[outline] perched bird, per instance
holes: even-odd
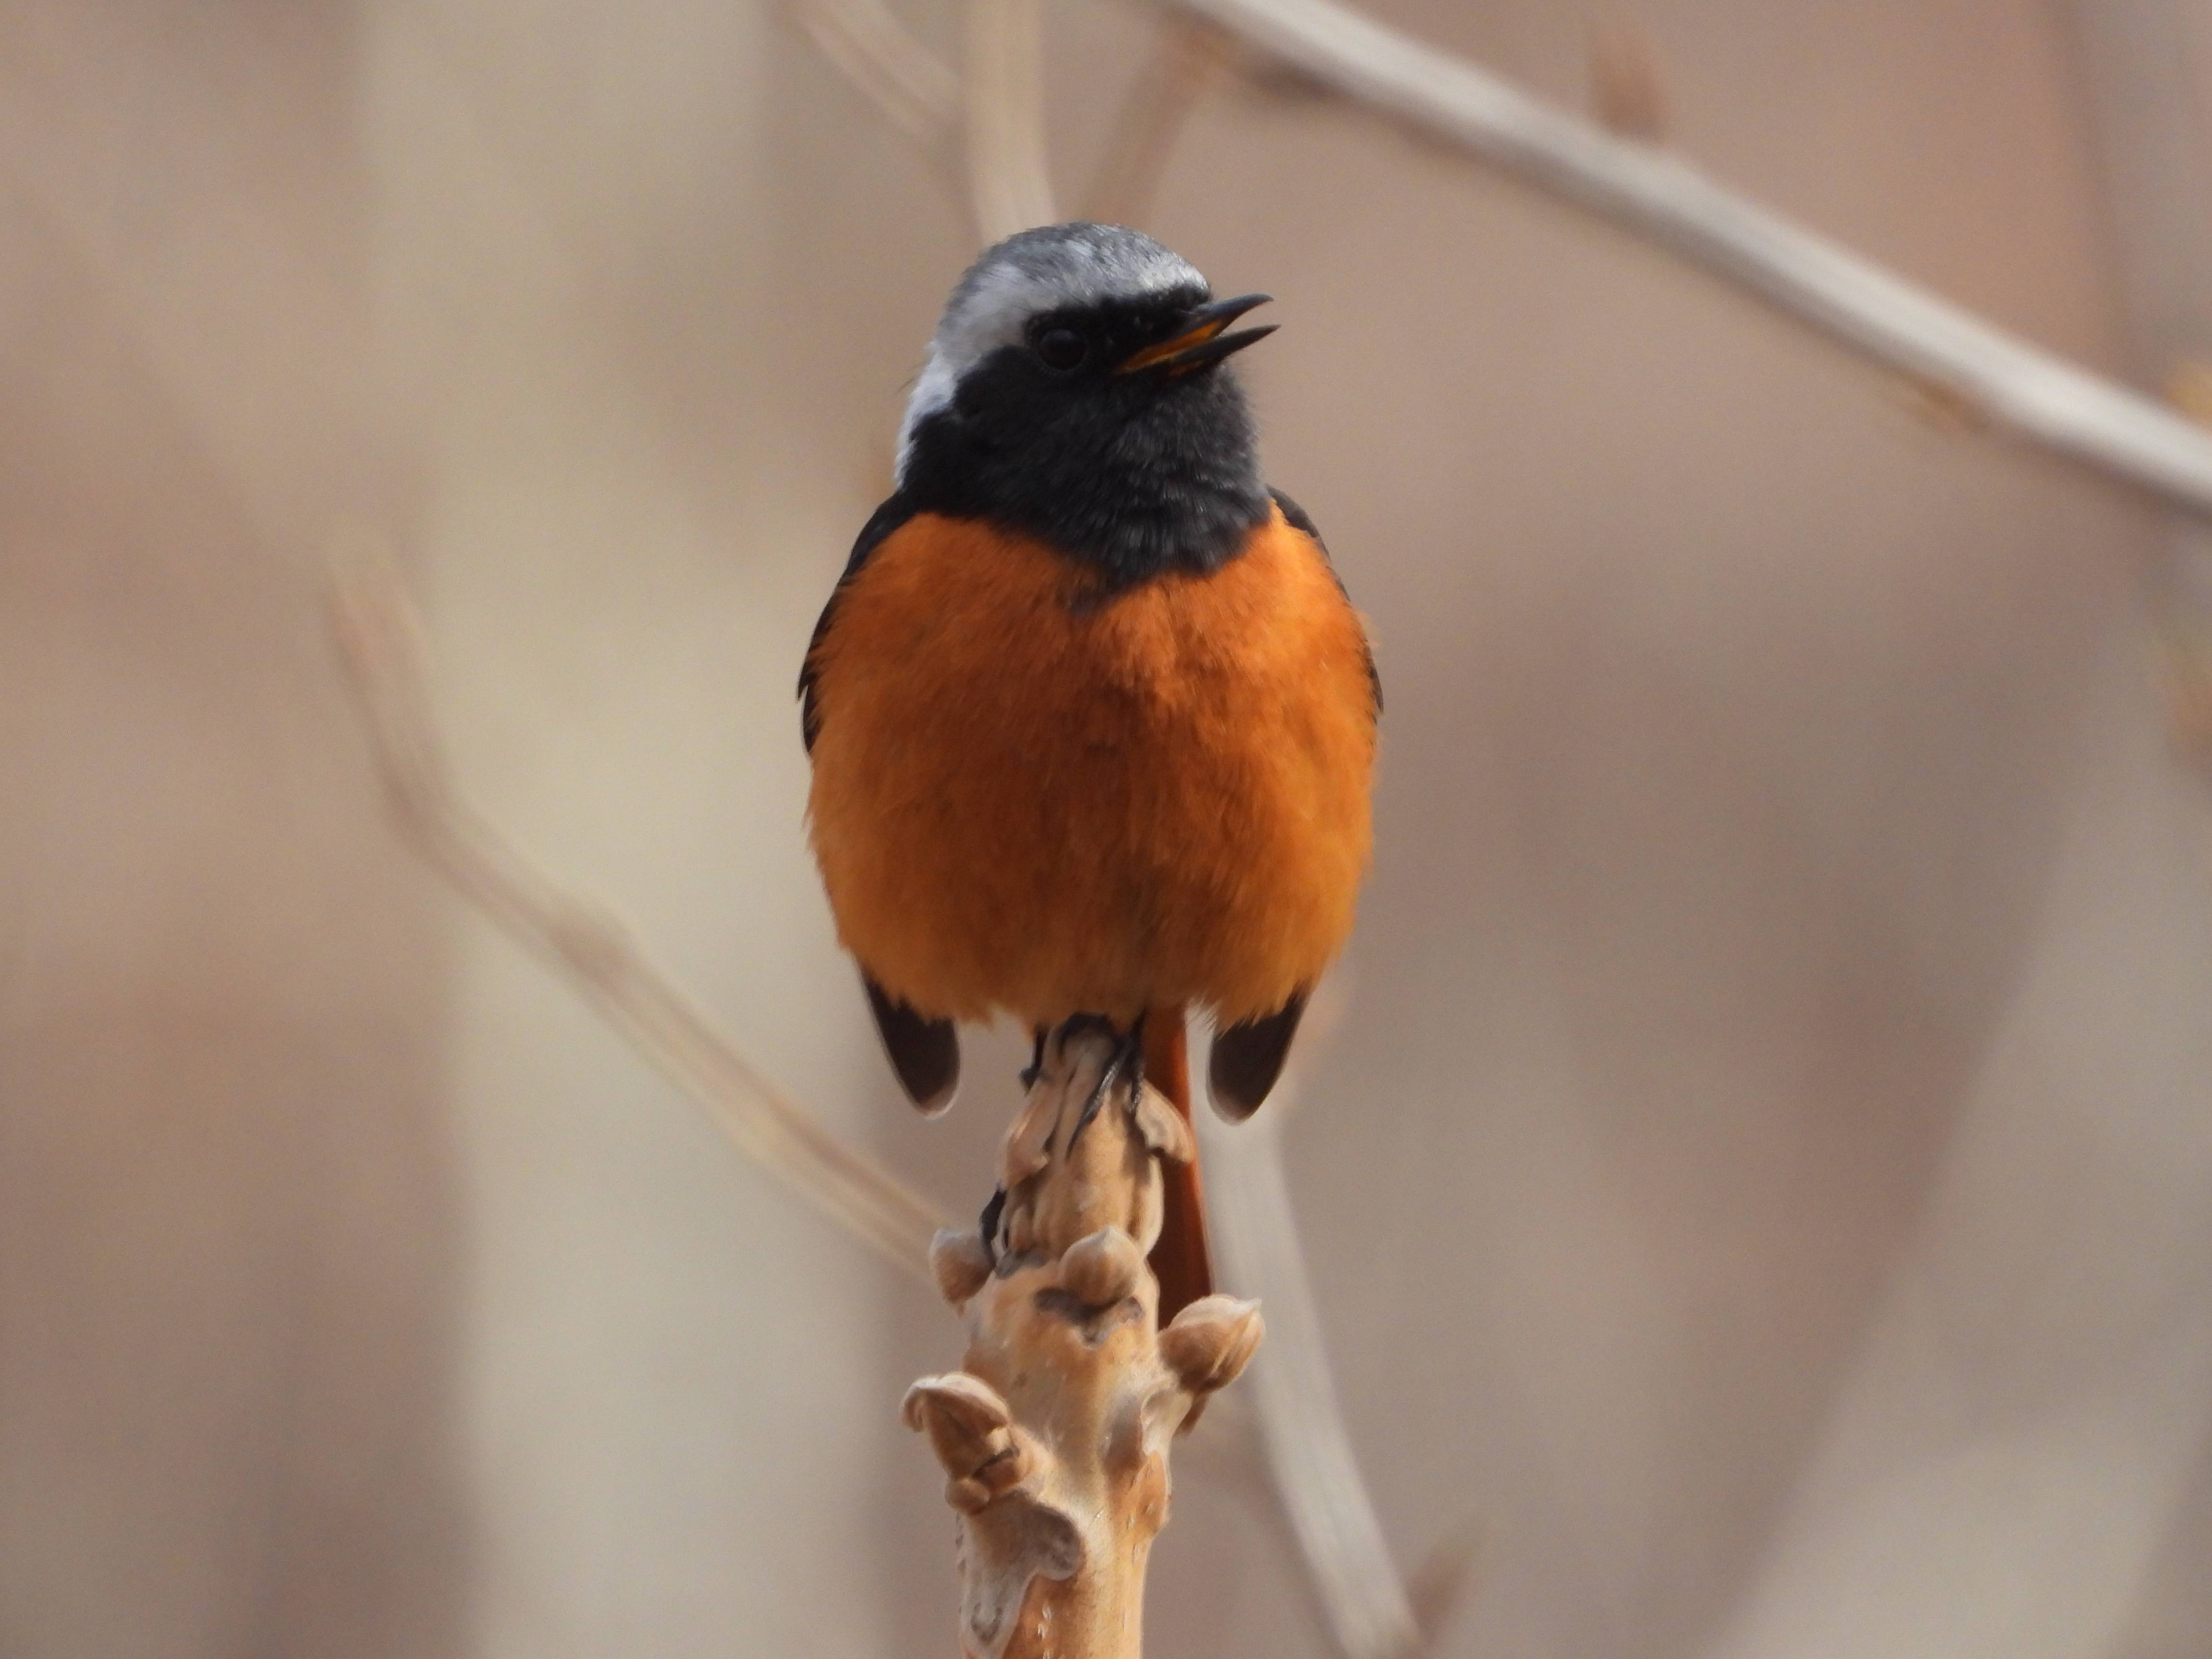
[[[1120,228],[1073,222],[1021,232],[985,251],[953,289],[904,415],[893,492],[864,527],[814,632],[799,678],[803,734],[811,757],[811,836],[842,943],[859,962],[877,1025],[904,1089],[925,1111],[948,1103],[960,1067],[955,1023],[1013,1015],[1039,1035],[1079,1014],[1110,1023],[1128,1060],[1188,1115],[1186,1011],[1206,1010],[1217,1024],[1208,1078],[1217,1110],[1243,1119],[1274,1085],[1311,988],[1347,937],[1370,846],[1370,792],[1381,696],[1366,637],[1310,519],[1261,479],[1251,415],[1226,360],[1273,330],[1230,326],[1268,295],[1215,300],[1199,270],[1147,236]],[[1194,1168],[1170,1183],[1167,1223],[1153,1257],[1164,1317],[1210,1287],[1200,1193]]]

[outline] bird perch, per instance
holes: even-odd
[[[948,1476],[947,1501],[960,1515],[961,1644],[964,1659],[1139,1659],[1148,1551],[1168,1516],[1170,1441],[1248,1364],[1263,1334],[1257,1304],[1218,1295],[1188,1305],[1164,1331],[1158,1327],[1158,1286],[1145,1261],[1162,1227],[1162,1159],[1185,1163],[1196,1154],[1189,1127],[1158,1093],[1110,1071],[1112,1038],[1072,1023],[1048,1040],[1026,1100],[1000,1147],[1003,1248],[994,1260],[979,1231],[939,1233],[930,1259],[941,1291],[969,1315],[971,1340],[961,1371],[918,1380],[904,1399],[904,1420],[927,1436]],[[1083,1108],[1103,1091],[1104,1107],[1085,1124]]]

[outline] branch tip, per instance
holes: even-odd
[[[1070,1247],[1059,1261],[1060,1286],[1089,1309],[1104,1308],[1118,1304],[1133,1294],[1146,1270],[1145,1257],[1133,1237],[1121,1227],[1109,1225],[1086,1237]]]
[[[1162,1358],[1188,1393],[1201,1397],[1217,1391],[1236,1380],[1255,1354],[1265,1333],[1259,1304],[1218,1293],[1187,1305],[1159,1335]]]
[[[931,1241],[928,1262],[936,1285],[946,1301],[957,1308],[967,1304],[988,1279],[994,1265],[976,1230],[957,1231],[940,1230]]]

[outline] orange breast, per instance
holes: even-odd
[[[1316,979],[1348,934],[1369,848],[1374,718],[1363,629],[1315,544],[1276,514],[1240,556],[1209,576],[1174,574],[1099,600],[1083,566],[1034,541],[972,522],[921,514],[887,538],[844,588],[812,660],[819,717],[810,807],[813,842],[843,943],[884,988],[927,1014],[980,1020],[1003,1010],[1033,1025],[1089,1011],[1126,1020],[1154,1006],[1201,1003],[1226,1022],[1270,1012]]]

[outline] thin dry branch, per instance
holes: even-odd
[[[961,88],[957,76],[879,0],[799,0],[792,14],[819,50],[896,124],[915,138],[930,145],[943,140],[958,125],[961,117]]]
[[[1327,86],[1443,137],[1545,190],[1652,240],[1839,342],[1921,384],[1940,387],[1996,426],[2145,490],[2202,519],[2212,519],[2212,439],[2155,402],[2080,369],[1707,179],[1680,159],[1546,106],[1485,70],[1424,45],[1332,0],[1176,0],[1181,9],[1212,21]]]
[[[1281,1134],[1295,1109],[1300,1085],[1340,1025],[1347,1000],[1342,979],[1326,981],[1308,1012],[1299,1049],[1264,1113],[1234,1128],[1200,1114],[1197,1136],[1206,1172],[1209,1210],[1224,1281],[1267,1307],[1271,1340],[1250,1388],[1269,1470],[1324,1609],[1337,1650],[1352,1659],[1403,1659],[1430,1646],[1463,1580],[1473,1531],[1447,1540],[1420,1575],[1437,1586],[1428,1608],[1401,1583],[1358,1465],[1343,1416],[1282,1159]]]
[[[1153,50],[1121,106],[1102,161],[1085,202],[1084,216],[1097,222],[1135,226],[1147,212],[1176,142],[1199,99],[1235,55],[1236,43],[1223,30],[1195,18],[1171,16],[1163,21]]]
[[[362,546],[336,566],[331,611],[343,659],[368,718],[376,761],[398,821],[420,853],[484,915],[580,987],[629,1042],[694,1097],[738,1146],[906,1273],[927,1280],[929,1243],[946,1222],[942,1212],[865,1154],[848,1146],[765,1078],[633,942],[622,924],[601,908],[566,894],[465,804],[453,787],[427,695],[419,625],[399,573],[380,550]]]
[[[927,148],[937,149],[957,131],[963,139],[959,159],[942,154],[955,176],[963,180],[975,226],[984,243],[1057,217],[1050,181],[1043,103],[1041,0],[968,0],[963,15],[963,64],[957,76],[879,0],[796,0],[792,15],[820,50],[890,120]]]
[[[964,100],[969,183],[978,231],[987,245],[1023,228],[1052,222],[1057,216],[1049,179],[1043,103],[1041,0],[967,0],[964,46]]]

